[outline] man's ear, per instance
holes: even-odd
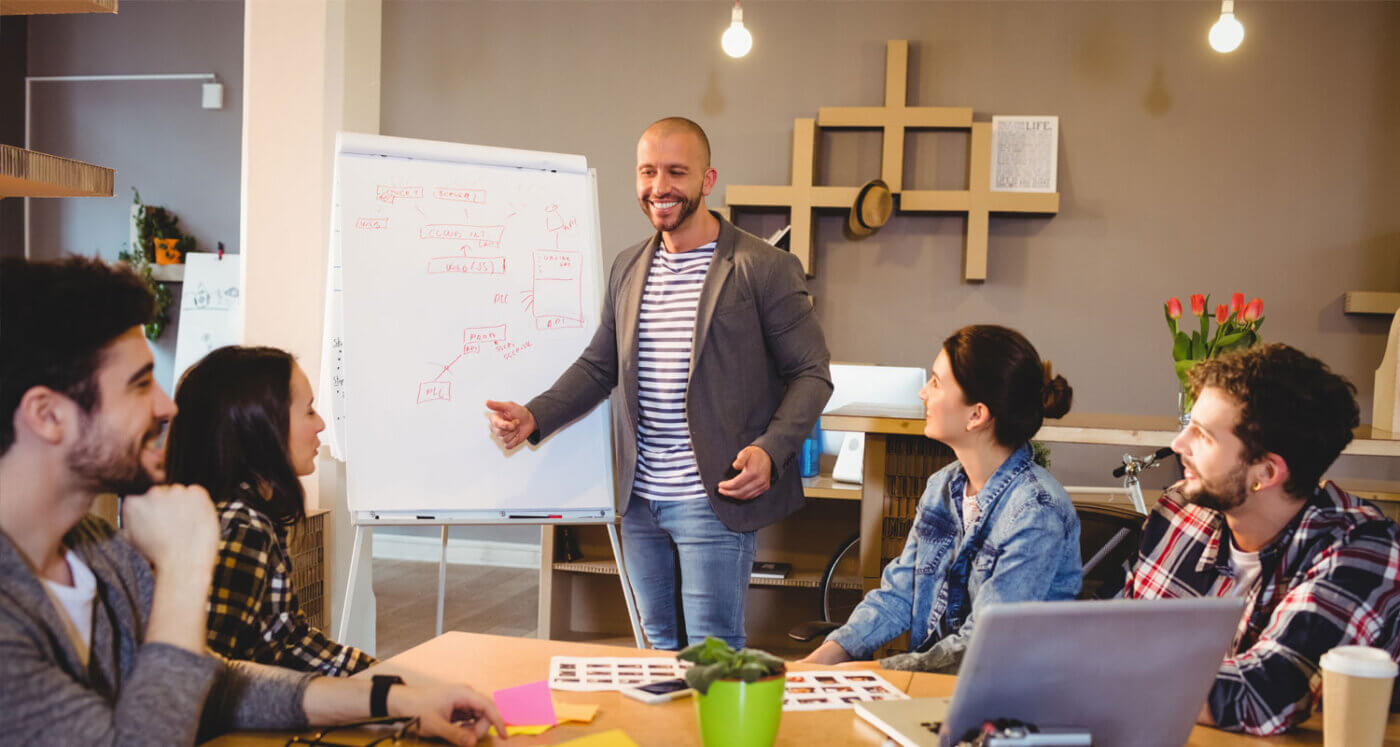
[[[71,399],[47,387],[37,386],[30,388],[23,394],[14,414],[14,424],[18,441],[22,432],[29,433],[42,442],[53,445],[63,442],[66,432],[72,425],[76,405]]]
[[[1292,475],[1286,462],[1280,455],[1271,452],[1266,454],[1251,467],[1249,476],[1251,481],[1249,487],[1252,491],[1256,492],[1285,484]]]
[[[705,171],[702,182],[702,196],[709,196],[717,182],[717,170],[712,167],[708,167]]]

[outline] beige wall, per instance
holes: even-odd
[[[1205,292],[1224,302],[1235,289],[1265,299],[1265,336],[1312,351],[1358,385],[1364,419],[1389,319],[1343,315],[1343,294],[1350,289],[1400,290],[1400,47],[1400,2],[1251,2],[1237,7],[1248,36],[1237,53],[1219,56],[1205,42],[1219,6],[1204,2],[745,2],[755,51],[740,61],[722,56],[717,43],[728,9],[717,2],[384,2],[382,132],[392,135],[581,153],[599,170],[601,218],[607,260],[650,230],[636,207],[632,179],[635,139],[647,122],[667,114],[691,116],[708,128],[720,176],[714,206],[726,185],[787,183],[793,117],[812,117],[823,105],[876,105],[882,101],[885,39],[910,39],[909,103],[972,106],[978,121],[999,113],[1059,115],[1061,212],[1053,218],[993,218],[987,283],[960,281],[963,218],[898,213],[876,237],[855,243],[842,236],[839,214],[819,219],[811,287],[835,359],[924,366],[945,334],[966,323],[995,321],[1020,328],[1074,385],[1079,411],[1166,414],[1174,410],[1176,385],[1160,308],[1167,296]],[[965,184],[965,135],[920,133],[908,137],[906,185],[957,188]],[[823,135],[822,181],[854,185],[878,174],[880,137],[875,131]],[[740,225],[767,231],[786,222],[781,216],[749,215]],[[1382,467],[1379,477],[1400,478],[1400,467]]]

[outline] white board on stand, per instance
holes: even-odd
[[[239,343],[241,335],[240,301],[240,258],[237,254],[189,253],[186,258],[175,355],[173,383],[177,383],[187,369],[214,349]]]
[[[578,357],[598,327],[603,288],[595,180],[583,157],[343,133],[336,154],[322,391],[333,449],[346,460],[349,506],[360,520],[378,523],[547,523],[554,519],[611,521],[614,516],[610,422],[606,402],[540,444],[506,452],[489,433],[486,399],[525,401],[545,389]]]

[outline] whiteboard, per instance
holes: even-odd
[[[184,372],[214,349],[239,343],[241,337],[239,255],[234,254],[190,253],[186,255],[172,383],[178,383]]]
[[[595,178],[582,157],[343,133],[336,144],[323,384],[329,441],[346,461],[349,506],[360,522],[534,522],[556,518],[612,520],[614,509],[610,419],[605,403],[540,444],[506,452],[490,434],[485,399],[525,401],[545,389],[579,356],[597,328],[603,287]]]

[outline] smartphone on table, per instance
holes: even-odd
[[[693,691],[683,678],[676,678],[623,689],[622,694],[649,704],[657,704],[662,703],[691,694]]]

